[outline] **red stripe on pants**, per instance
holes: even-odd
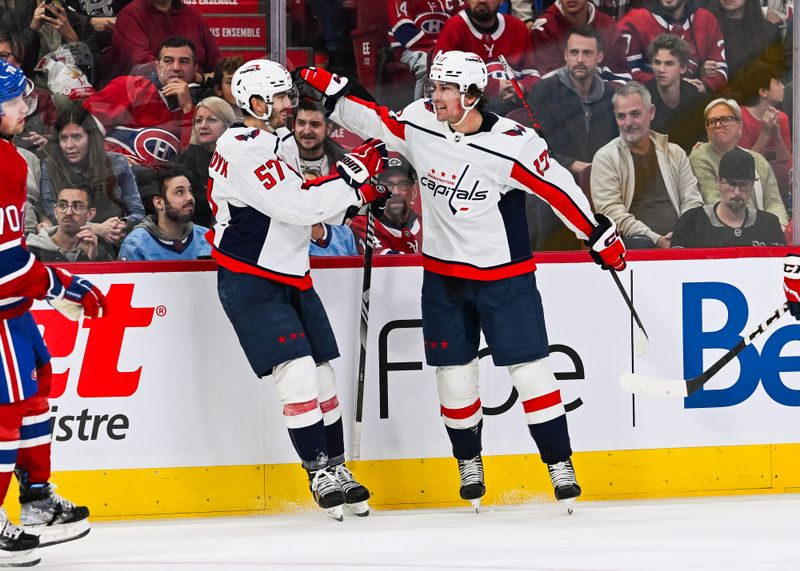
[[[537,397],[532,398],[522,402],[525,413],[533,413],[557,405],[561,403],[560,391],[557,390],[550,393]]]
[[[51,474],[51,442],[48,438],[47,442],[33,447],[20,449],[17,458],[17,466],[27,471],[29,483],[43,483],[49,481]],[[28,407],[24,415],[25,417],[42,415],[50,411],[49,400],[52,376],[52,370],[49,363],[37,370],[38,384],[37,394],[23,402],[28,403]]]
[[[481,402],[478,398],[474,403],[466,407],[453,409],[447,408],[441,405],[441,412],[443,416],[456,420],[466,419],[475,414],[481,407]]]
[[[320,403],[320,408],[323,413],[326,413],[333,410],[339,406],[339,402],[337,397],[335,394],[333,397],[327,400]]]

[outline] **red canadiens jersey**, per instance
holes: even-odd
[[[121,76],[113,80],[102,90],[86,100],[83,105],[102,125],[106,132],[106,149],[135,159],[138,163],[152,167],[162,166],[171,160],[180,150],[188,145],[192,127],[192,113],[186,114],[179,108],[169,108],[176,103],[165,98],[151,80],[143,76]]]
[[[465,11],[461,11],[446,23],[439,37],[433,53],[456,50],[472,52],[480,56],[485,62],[489,77],[488,96],[497,94],[497,79],[507,79],[503,67],[498,58],[502,54],[515,72],[517,80],[529,91],[538,78],[536,71],[530,32],[525,24],[519,19],[513,16],[498,14],[498,28],[491,34],[485,34],[478,30],[470,20]]]
[[[565,65],[564,52],[566,48],[569,31],[574,27],[563,13],[560,1],[550,6],[535,20],[531,32],[537,72],[541,77],[545,77]],[[597,10],[592,3],[588,3],[589,18],[588,25],[597,29],[601,36],[603,43],[604,58],[601,66],[598,70],[605,81],[626,82],[632,80],[626,59],[626,46],[616,28],[616,21],[611,17]]]
[[[25,160],[17,151],[13,144],[4,139],[0,139],[0,162],[3,166],[4,172],[3,179],[0,183],[0,320],[12,318],[22,314],[29,308],[32,302],[31,297],[43,297],[49,283],[48,275],[44,267],[24,246],[23,238],[27,190],[26,186],[28,166]]]
[[[391,254],[417,254],[422,252],[422,226],[420,218],[412,211],[403,227],[398,229],[382,217],[375,219],[373,252],[378,255]],[[365,242],[367,220],[367,216],[355,216],[350,226],[355,236],[359,252],[363,254]]]
[[[387,9],[390,27],[389,38],[392,47],[410,49],[422,51],[430,51],[435,44],[438,36],[447,20],[468,5],[467,0],[387,0]]]
[[[645,84],[653,78],[651,65],[647,54],[648,46],[660,34],[667,33],[680,37],[689,44],[691,51],[688,73],[690,77],[702,79],[713,92],[719,92],[727,83],[727,66],[724,53],[724,40],[715,16],[702,7],[685,16],[681,22],[669,22],[662,16],[654,13],[647,9],[633,9],[618,24],[618,28],[627,48],[627,58],[634,80]],[[713,74],[700,78],[699,71],[703,63],[709,61],[716,62],[718,69]]]

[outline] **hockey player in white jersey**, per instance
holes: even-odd
[[[477,507],[485,491],[481,453],[482,408],[479,396],[478,357],[481,329],[497,366],[507,366],[521,400],[529,430],[548,469],[557,499],[566,503],[569,511],[581,490],[575,478],[565,411],[555,378],[547,362],[548,346],[541,301],[534,276],[535,265],[529,245],[523,192],[533,193],[545,200],[580,239],[586,240],[593,258],[605,269],[624,270],[624,248],[612,220],[591,213],[588,202],[568,171],[550,159],[546,143],[536,133],[508,119],[482,112],[487,73],[483,60],[473,53],[454,51],[438,54],[430,68],[429,94],[396,113],[349,95],[348,80],[314,67],[298,70],[303,90],[321,97],[333,120],[361,136],[381,137],[389,148],[406,156],[418,173],[424,215],[422,312],[426,362],[435,368],[442,415],[461,477],[460,495]]]
[[[293,99],[292,78],[282,65],[268,60],[252,60],[238,69],[232,79],[232,93],[244,113],[244,123],[231,126],[219,139],[209,167],[209,197],[217,224],[206,234],[218,265],[218,294],[223,307],[234,328],[252,369],[260,377],[272,375],[292,442],[308,475],[310,488],[317,504],[341,522],[344,503],[361,517],[369,513],[367,488],[357,482],[346,467],[341,412],[336,394],[334,371],[329,362],[340,355],[323,305],[312,286],[309,270],[310,225],[321,222],[342,223],[346,209],[382,198],[386,188],[369,185],[367,181],[382,169],[387,154],[382,141],[369,141],[343,157],[336,165],[338,173],[308,182],[301,176],[298,155],[292,135],[285,127]]]

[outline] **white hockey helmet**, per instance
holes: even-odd
[[[429,77],[430,81],[438,81],[457,84],[461,93],[466,93],[470,85],[475,85],[482,93],[488,84],[488,75],[486,66],[482,58],[474,53],[459,51],[450,51],[446,52],[440,52],[436,55],[430,68]]]
[[[272,112],[273,97],[277,94],[288,92],[292,106],[297,104],[297,90],[293,86],[291,75],[284,66],[274,61],[263,59],[256,59],[246,63],[236,70],[231,80],[231,92],[236,101],[238,106],[253,116],[267,122]],[[256,115],[251,106],[250,100],[254,96],[259,96],[266,102],[268,106],[266,115],[262,116]]]

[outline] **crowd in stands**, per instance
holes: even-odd
[[[472,51],[484,59],[490,76],[485,111],[505,115],[527,127],[534,127],[500,59],[505,58],[550,147],[552,158],[568,168],[598,211],[615,221],[628,248],[705,247],[782,244],[789,235],[792,193],[791,14],[774,1],[748,0],[388,0],[370,4],[386,11],[388,29],[381,63],[408,85],[408,98],[424,97],[429,64],[440,50]],[[29,82],[25,131],[13,140],[28,163],[27,245],[45,261],[178,260],[207,256],[210,250],[202,234],[215,223],[207,195],[208,168],[218,137],[243,116],[231,93],[231,76],[245,61],[221,52],[200,11],[181,0],[0,0],[0,58],[24,70]],[[377,254],[413,254],[421,251],[423,216],[416,173],[402,156],[392,155],[380,179],[392,196],[376,218],[374,250]],[[325,176],[343,153],[341,131],[316,101],[300,100],[291,123],[305,179]],[[347,14],[336,0],[307,0],[307,9],[319,26],[318,49],[327,55],[329,67],[358,80]],[[321,224],[311,228],[310,254],[319,256],[358,255],[364,252],[367,218],[362,211],[340,226]],[[544,202],[528,195],[527,208],[532,249],[571,250],[583,248]]]

